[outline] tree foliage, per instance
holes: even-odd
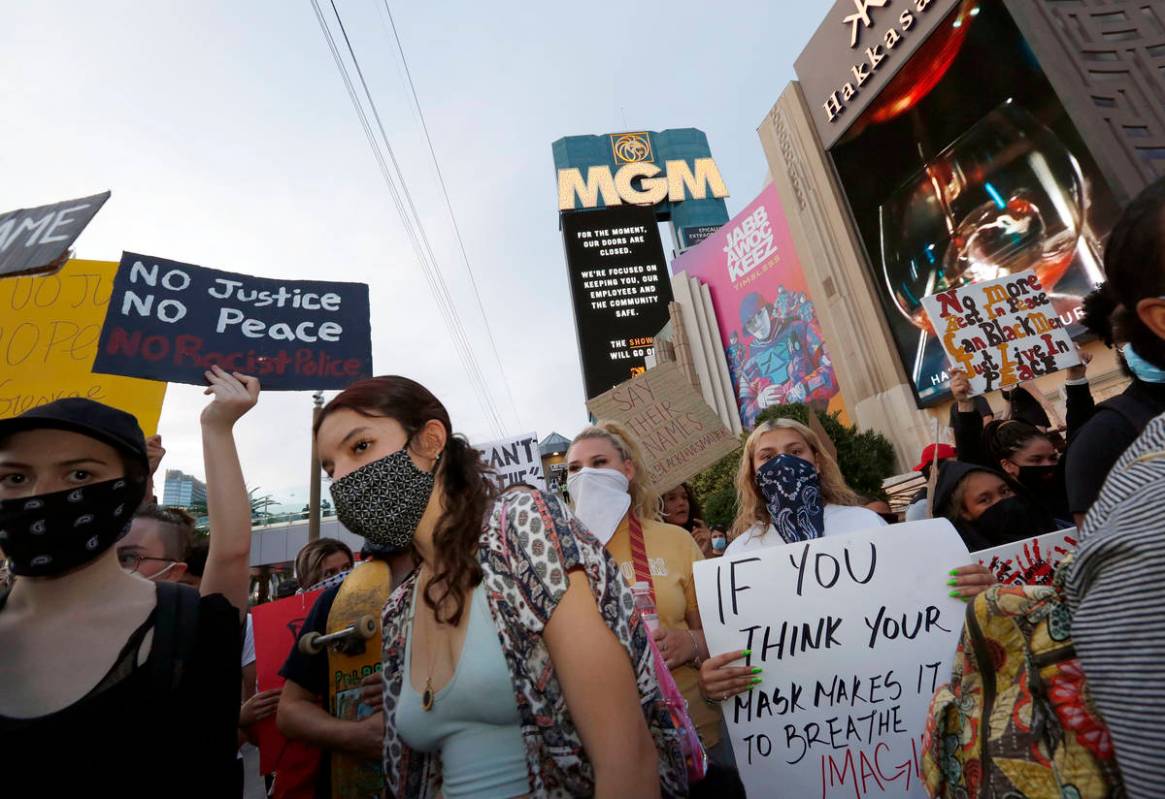
[[[831,414],[818,414],[818,418],[837,450],[839,467],[848,484],[859,494],[879,498],[884,496],[882,489],[883,480],[893,474],[895,469],[895,458],[892,444],[881,434],[871,431],[861,431],[840,421],[838,411]],[[737,497],[734,481],[743,451],[742,447],[692,479],[691,483],[702,506],[706,522],[710,525],[728,527],[735,517],[737,510]],[[791,404],[765,409],[758,418],[758,423],[781,418],[791,418],[808,425],[808,407],[802,404]]]

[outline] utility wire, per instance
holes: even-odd
[[[520,426],[524,426],[513,395],[481,297],[445,181],[425,117],[391,10],[388,0],[382,0],[392,31],[393,37],[403,65],[404,71],[430,153],[458,246],[469,277],[476,302],[484,324],[494,357],[497,362],[510,405]]]
[[[432,252],[411,199],[374,104],[337,11],[332,4],[352,58],[396,172],[396,178],[402,185],[400,190],[393,179],[393,174],[376,139],[371,123],[360,101],[349,72],[317,0],[311,0],[318,21],[358,118],[405,229],[461,362],[493,428],[499,436],[504,434],[504,427],[481,373],[477,367],[447,288],[432,258]],[[416,219],[416,226],[406,210],[401,198],[402,188]]]
[[[467,356],[472,377],[478,384],[499,434],[504,434],[504,425],[490,395],[488,386],[472,355],[472,348],[456,311],[456,307],[439,267],[400,165],[389,140],[381,118],[334,0],[329,1],[335,15],[348,52],[376,123],[387,153],[392,163],[399,186],[415,222],[415,228],[428,259],[424,268],[432,272],[433,281],[449,309],[453,324],[453,330]]]

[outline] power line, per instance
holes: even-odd
[[[390,159],[395,169],[396,180],[377,141],[370,122],[354,86],[349,72],[317,0],[311,0],[316,16],[381,173],[435,300],[460,361],[470,380],[471,386],[498,436],[504,434],[504,427],[483,377],[474,360],[470,346],[456,313],[451,296],[437,267],[422,224],[397,162],[337,9],[332,5],[354,65],[374,115]],[[406,210],[401,197],[402,191],[415,218],[415,223]]]
[[[388,0],[382,0],[388,17],[396,47],[400,55],[406,77],[428,147],[459,249],[468,274],[478,308],[484,324],[494,357],[497,362],[510,405],[520,426],[523,426],[513,395],[480,294],[447,187],[421,105]]]
[[[486,382],[472,355],[472,349],[456,311],[456,307],[439,267],[400,165],[389,140],[377,107],[368,86],[347,32],[334,0],[329,0],[350,57],[376,123],[399,185],[400,193],[404,196],[415,223],[415,228],[428,260],[422,259],[423,268],[433,273],[433,283],[449,308],[453,333],[467,357],[467,368],[480,387],[480,392],[485,401],[499,435],[504,434],[504,425],[491,396]]]

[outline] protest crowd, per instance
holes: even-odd
[[[1118,353],[1131,382],[1120,397],[1094,404],[1083,362],[1068,373],[1066,430],[1058,431],[1017,385],[999,419],[975,399],[967,375],[954,370],[950,440],[928,445],[916,467],[928,483],[901,514],[849,487],[823,431],[772,413],[743,435],[735,477],[737,515],[730,529],[709,528],[689,482],[660,493],[649,480],[640,441],[620,422],[600,419],[576,433],[567,452],[566,496],[519,483],[501,489],[435,395],[407,376],[380,376],[351,383],[322,408],[313,431],[339,520],[366,543],[360,552],[329,538],[309,542],[294,561],[302,621],[278,667],[281,685],[258,691],[251,601],[251,512],[233,428],[262,422],[261,378],[216,367],[205,371],[209,399],[201,415],[210,538],[196,534],[193,516],[157,504],[152,480],[165,452],[132,415],[89,399],[63,398],[0,421],[0,546],[8,563],[0,609],[0,745],[8,774],[38,775],[39,795],[240,797],[245,783],[239,751],[265,724],[282,746],[262,789],[273,797],[745,796],[740,770],[751,755],[734,746],[727,726],[766,678],[782,680],[783,660],[760,657],[762,644],[719,652],[704,629],[725,609],[699,601],[696,574],[702,561],[745,563],[769,551],[859,533],[892,542],[897,523],[946,519],[971,554],[1071,528],[1079,544],[1044,587],[1006,585],[975,556],[935,576],[969,610],[958,648],[940,665],[918,758],[915,775],[934,796],[995,796],[1001,776],[1025,768],[1032,798],[1048,784],[1072,784],[1056,797],[1160,797],[1165,791],[1165,606],[1160,589],[1165,569],[1165,180],[1133,200],[1107,240],[1104,282],[1087,301],[1086,325]],[[353,713],[337,712],[331,653],[371,658],[351,679]],[[1017,708],[1001,730],[989,704],[1006,698]],[[369,624],[383,645],[366,652],[357,628]],[[369,621],[336,623],[351,608],[359,600]],[[995,654],[984,660],[977,649],[986,633]],[[1062,656],[1039,660],[1051,637]],[[990,638],[1008,621],[1015,635]],[[766,796],[795,796],[773,784]]]
[[[552,145],[586,412],[541,442],[534,432],[482,444],[459,409],[470,394],[507,433],[445,280],[398,160],[336,3],[311,3],[338,69],[464,369],[464,397],[445,394],[462,377],[436,358],[409,374],[372,357],[402,343],[372,328],[411,301],[359,283],[245,275],[127,251],[118,263],[73,258],[70,247],[112,193],[0,214],[0,565],[0,797],[235,799],[924,799],[1165,799],[1165,187],[1160,101],[1165,98],[1165,1],[836,0],[759,133],[770,165],[764,191],[729,219],[726,187],[699,128],[568,136]],[[305,466],[247,452],[252,429],[292,440],[270,391],[312,392],[309,502],[296,522],[258,524],[255,472],[305,475]],[[388,1],[382,5],[472,288],[497,362],[502,364]],[[160,422],[164,390],[178,382],[202,392],[183,432]],[[203,445],[192,475],[174,474],[205,493],[169,499],[178,442]],[[1121,102],[1089,86],[1060,104],[1078,69],[1092,81],[1100,69]],[[287,199],[265,210],[291,229],[300,196],[288,179]],[[356,222],[328,232],[334,245],[364,246]],[[1086,55],[1048,58],[1049,29]],[[536,359],[548,392],[559,391],[555,360]],[[1120,138],[1138,156],[1115,157],[1100,145]],[[541,357],[533,334],[510,343]],[[671,223],[670,262],[658,228]]]

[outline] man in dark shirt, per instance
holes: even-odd
[[[325,756],[321,758],[316,787],[316,796],[325,799],[331,796],[332,785],[330,752],[337,751],[380,761],[384,722],[380,713],[358,722],[342,720],[334,717],[328,712],[329,676],[327,649],[315,655],[304,654],[296,646],[291,651],[280,673],[287,680],[281,696],[278,717],[280,731],[288,738],[313,744],[324,750]],[[300,638],[310,632],[325,633],[331,609],[342,586],[342,581],[325,589],[313,606],[300,631]],[[398,585],[414,566],[410,553],[371,553],[371,557],[387,561],[391,570],[393,586]]]

